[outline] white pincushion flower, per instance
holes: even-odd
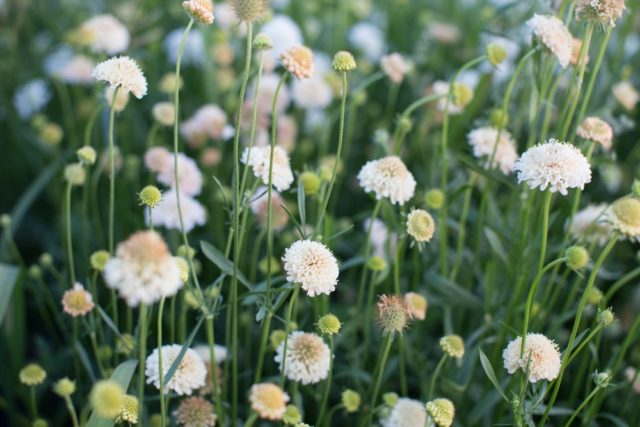
[[[164,385],[166,392],[173,391],[179,395],[191,395],[193,391],[199,389],[205,385],[207,374],[207,370],[203,361],[197,353],[192,349],[187,349],[183,357],[173,375]],[[147,384],[153,384],[158,390],[160,386],[159,354],[159,349],[157,348],[146,358],[146,367],[145,371],[147,380]],[[166,345],[161,347],[162,355],[162,370],[164,379],[173,363],[178,357],[182,349],[182,345],[176,344]]]
[[[13,99],[14,106],[19,116],[23,119],[29,119],[44,108],[51,98],[51,94],[44,80],[40,79],[34,79],[16,89]]]
[[[283,419],[286,409],[286,405],[289,400],[289,396],[281,388],[274,384],[265,383],[255,384],[251,387],[249,398],[251,409],[257,413],[261,418],[275,421]]]
[[[202,174],[194,160],[182,153],[178,153],[178,182],[180,192],[191,196],[196,196],[201,193],[203,182]],[[175,170],[174,155],[171,153],[171,161],[168,168],[160,171],[157,177],[159,182],[171,187],[175,187]]]
[[[144,163],[146,168],[151,172],[157,173],[161,173],[165,172],[170,169],[172,172],[173,158],[173,154],[163,147],[151,147],[145,152],[144,159]]]
[[[115,256],[109,259],[104,270],[104,278],[107,286],[116,290],[129,306],[136,307],[139,303],[152,304],[164,297],[174,296],[182,286],[180,268],[174,257],[170,254],[166,243],[158,233],[151,231],[142,231],[134,234],[118,245]]]
[[[92,72],[95,64],[91,59],[83,55],[74,55],[71,59],[53,73],[64,82],[66,83],[78,85],[91,85],[93,82]]]
[[[499,141],[498,138],[498,129],[491,127],[483,127],[471,131],[467,136],[468,142],[473,148],[473,155],[477,158],[485,158],[485,167],[494,167],[498,166],[505,175],[513,172],[518,156],[516,149],[516,144],[509,132],[505,130],[501,130]],[[493,164],[489,166],[489,161],[493,155]]]
[[[293,173],[291,169],[287,153],[281,146],[275,146],[273,155],[272,178],[272,183],[277,190],[282,192],[289,189],[294,180]],[[246,148],[242,157],[242,162],[252,167],[254,175],[262,180],[263,184],[268,185],[269,181],[269,169],[271,153],[271,146]]]
[[[154,226],[163,227],[169,229],[181,230],[181,226],[177,201],[177,194],[174,188],[163,193],[162,199],[158,205],[152,210],[152,218]],[[190,232],[194,227],[204,225],[206,221],[206,213],[205,209],[198,201],[187,194],[180,192],[180,205],[185,231]],[[147,210],[146,219],[147,224],[149,224],[149,216]]]
[[[633,110],[635,106],[640,100],[640,95],[633,85],[629,81],[625,80],[615,84],[612,89],[612,92],[617,101],[626,109],[629,111]]]
[[[293,81],[292,90],[293,100],[298,107],[305,109],[324,109],[330,104],[333,98],[333,90],[321,76],[316,74],[312,78],[301,80],[298,79]]]
[[[409,71],[410,67],[406,60],[398,53],[391,53],[391,54],[383,56],[380,61],[380,65],[383,71],[389,78],[393,83],[398,84],[402,82],[404,78],[406,73]]]
[[[227,348],[221,345],[214,344],[214,355],[216,364],[220,364],[226,360],[228,356]],[[206,364],[211,364],[211,358],[210,349],[208,345],[197,345],[194,349],[205,363]]]
[[[129,32],[121,22],[113,16],[108,14],[94,16],[83,23],[80,28],[80,35],[82,38],[81,42],[90,46],[91,50],[96,53],[105,53],[109,55],[113,55],[127,50],[130,40]]]
[[[522,353],[522,338],[518,337],[514,340],[510,342],[503,352],[504,368],[511,374],[515,373],[517,370],[528,371],[528,379],[531,383],[535,383],[540,380],[552,381],[558,376],[561,365],[560,353],[557,344],[543,335],[538,333],[528,333],[525,342],[525,349]]]
[[[320,294],[324,294],[328,295],[335,290],[338,280],[339,270],[337,260],[329,249],[323,244],[319,242],[308,240],[300,240],[293,243],[290,247],[286,249],[282,259],[284,263],[284,268],[287,274],[287,281],[294,283],[300,283],[308,296],[312,297]]]
[[[382,427],[424,427],[426,423],[427,417],[425,406],[422,402],[413,399],[405,398],[399,398],[387,417],[382,420]]]
[[[384,35],[381,29],[369,22],[359,22],[350,29],[348,36],[349,42],[364,55],[367,60],[374,62],[378,60],[382,55],[386,48]]]
[[[551,138],[548,142],[534,146],[525,152],[517,161],[515,167],[517,171],[518,182],[526,182],[531,189],[538,188],[543,191],[548,188],[550,192],[559,192],[563,195],[567,194],[568,189],[576,188],[583,189],[585,185],[591,181],[591,169],[587,159],[578,148],[568,143],[560,142]]]
[[[289,335],[287,342],[286,361],[284,369],[286,377],[293,381],[297,381],[303,384],[314,384],[326,378],[329,372],[331,355],[329,347],[318,334],[295,331]],[[281,371],[282,367],[284,348],[284,340],[278,348],[276,352],[275,361],[279,363]]]
[[[413,197],[415,190],[416,182],[413,176],[399,157],[395,156],[390,156],[380,159],[367,162],[362,168],[358,175],[358,180],[361,187],[367,192],[375,192],[376,199],[389,198],[392,204],[402,205]]]
[[[610,240],[613,229],[610,224],[605,221],[607,217],[606,212],[608,206],[604,203],[600,204],[591,204],[575,214],[569,230],[572,237],[579,240],[582,240],[588,243],[594,242],[600,246],[604,245]]]
[[[175,107],[173,103],[166,101],[157,103],[153,106],[152,113],[153,117],[156,122],[163,126],[173,126],[175,119]]]
[[[562,21],[554,16],[534,14],[534,16],[527,21],[527,25],[531,28],[533,32],[544,45],[558,58],[560,64],[564,69],[568,66],[571,60],[573,48],[573,37]]]
[[[121,91],[130,92],[139,99],[146,95],[147,91],[147,81],[142,71],[136,62],[132,59],[126,56],[122,56],[109,59],[98,64],[93,71],[93,76],[96,80],[108,82],[114,88],[118,87]]]
[[[205,142],[207,138],[214,139],[218,139],[222,138],[223,132],[228,121],[227,115],[219,106],[212,104],[206,104],[198,109],[193,116],[183,122],[180,129],[182,134],[187,140],[189,144],[196,147],[201,145]]]
[[[597,117],[587,117],[577,128],[576,134],[582,138],[589,141],[595,142],[603,146],[605,150],[609,150],[611,148],[613,137],[613,131],[610,125],[603,120]]]
[[[634,242],[640,242],[640,199],[633,197],[624,197],[615,201],[608,209],[606,213],[606,219],[611,224],[612,228],[626,238]]]

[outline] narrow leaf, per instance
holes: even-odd
[[[18,276],[19,270],[16,266],[0,263],[0,325],[1,325],[10,301]]]
[[[203,241],[201,243],[201,247],[205,256],[217,266],[221,271],[230,276],[233,276],[234,272],[233,267],[233,262],[226,257],[222,252],[212,245]],[[253,284],[238,270],[237,272],[238,280],[250,290],[254,288]]]
[[[186,353],[187,349],[191,346],[191,344],[203,322],[204,317],[200,317],[198,322],[189,336],[187,340],[183,345],[177,357],[167,372],[166,376],[163,379],[165,385],[168,383],[174,374],[183,358]]]
[[[306,225],[306,202],[303,182],[301,178],[298,181],[297,198],[298,208],[302,225]]]
[[[505,401],[509,402],[509,400],[505,394],[497,379],[493,368],[490,362],[485,354],[482,349],[478,349],[480,358],[480,361],[485,373],[492,383],[498,392],[502,397]]]

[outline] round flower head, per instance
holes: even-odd
[[[516,144],[511,135],[508,131],[504,130],[500,132],[495,127],[482,127],[471,131],[467,136],[468,141],[473,149],[473,155],[477,158],[485,159],[485,168],[490,168],[499,167],[503,174],[510,174],[514,169],[518,155],[516,149]],[[490,160],[493,155],[493,163],[489,165]],[[498,140],[498,133],[500,133],[500,137]]]
[[[78,159],[82,164],[90,166],[94,164],[96,160],[97,155],[95,149],[90,146],[84,146],[79,149],[76,152]]]
[[[177,159],[178,161],[178,183],[180,192],[192,196],[196,196],[201,193],[203,182],[202,174],[199,169],[196,162],[191,158],[182,153],[178,153]],[[160,171],[157,177],[159,182],[168,186],[172,187],[176,186],[174,162],[174,156],[170,154],[170,161],[167,168]],[[162,161],[162,158],[158,160]]]
[[[162,194],[157,187],[152,185],[148,185],[141,190],[139,194],[139,198],[140,204],[152,208],[156,208],[162,199]]]
[[[54,393],[61,397],[66,397],[70,396],[75,392],[76,388],[75,382],[66,377],[59,380],[54,384],[53,389]]]
[[[448,110],[449,115],[456,115],[461,113],[464,109],[473,99],[473,89],[469,86],[460,82],[455,82],[453,89],[453,99],[449,99],[450,83],[442,81],[437,81],[432,84],[431,91],[435,94],[442,95],[442,97],[438,100],[437,105],[438,110],[442,112]]]
[[[159,173],[166,172],[170,170],[173,174],[173,156],[166,148],[162,147],[152,147],[145,152],[144,158],[144,162],[145,166],[150,172]]]
[[[265,15],[269,6],[269,0],[230,0],[229,2],[233,9],[238,20],[242,22],[255,22]]]
[[[605,245],[611,237],[612,227],[610,223],[606,221],[607,216],[606,213],[608,206],[605,204],[591,204],[577,212],[574,217],[569,230],[573,238],[584,241],[588,243],[594,242],[601,246]]]
[[[538,188],[543,191],[548,188],[550,192],[559,192],[563,195],[567,195],[567,190],[574,188],[583,189],[585,184],[591,182],[591,169],[587,159],[578,148],[568,143],[560,142],[551,138],[548,142],[534,146],[525,152],[518,160],[515,167],[518,173],[518,182],[526,182],[531,189]]]
[[[449,399],[440,398],[427,402],[426,409],[428,414],[433,420],[438,427],[449,427],[452,425],[455,414],[455,408],[452,402]]]
[[[164,383],[165,392],[173,391],[180,395],[191,395],[193,391],[198,389],[205,385],[207,370],[205,364],[198,354],[192,349],[187,349],[174,374],[169,381]],[[147,358],[145,372],[147,380],[147,384],[153,384],[156,388],[160,388],[159,367],[158,358],[160,349],[156,348]],[[182,349],[182,345],[176,344],[161,346],[162,356],[162,364],[163,376],[165,378],[171,366],[177,358]]]
[[[90,402],[96,414],[103,418],[112,419],[116,418],[119,414],[124,402],[125,392],[119,384],[110,380],[104,380],[96,383],[93,385],[90,395]]]
[[[625,80],[615,84],[612,89],[613,94],[616,99],[623,107],[629,111],[633,110],[635,106],[640,100],[640,95],[633,85],[629,81]]]
[[[251,387],[249,398],[251,409],[257,413],[261,418],[276,421],[281,420],[286,410],[286,405],[289,400],[289,396],[281,388],[274,384],[268,383],[264,383],[260,384],[256,384]]]
[[[433,218],[427,211],[420,209],[414,209],[408,214],[406,224],[407,228],[407,232],[416,242],[420,243],[429,242],[433,237],[435,230],[435,223]]]
[[[356,70],[357,66],[355,59],[351,53],[347,51],[338,51],[334,56],[332,64],[333,69],[338,72],[350,72]]]
[[[595,142],[601,145],[607,150],[611,148],[613,136],[613,131],[610,125],[604,121],[596,117],[587,117],[579,126],[576,131],[577,135],[586,140]]]
[[[89,46],[94,53],[104,53],[109,55],[113,55],[124,51],[128,48],[130,40],[130,34],[124,25],[113,16],[108,14],[94,16],[83,23],[77,32],[76,37],[81,44]]]
[[[367,192],[374,192],[376,199],[389,198],[392,204],[397,204],[401,206],[413,197],[415,190],[416,182],[413,176],[399,157],[395,156],[389,156],[381,159],[367,162],[360,171],[357,178],[361,187]]]
[[[378,322],[384,335],[399,333],[401,334],[408,325],[411,318],[411,314],[408,308],[402,299],[395,295],[380,295],[377,305],[378,311]]]
[[[588,265],[589,259],[589,253],[586,248],[582,246],[576,245],[568,248],[565,252],[565,256],[567,260],[567,265],[572,269],[577,271],[583,268]]]
[[[397,84],[401,83],[404,79],[405,75],[409,70],[409,66],[404,58],[398,53],[391,53],[391,54],[383,56],[380,61],[380,65],[382,70],[393,83]]]
[[[175,116],[175,108],[172,102],[157,102],[153,107],[152,112],[154,120],[160,124],[164,126],[171,126],[174,124]]]
[[[289,336],[287,343],[286,360],[284,368],[286,377],[293,381],[297,381],[303,384],[314,384],[326,378],[329,372],[331,355],[328,345],[323,341],[321,337],[315,334],[298,331],[294,331]],[[276,352],[275,360],[279,365],[282,371],[284,347],[284,342],[281,343]]]
[[[261,51],[269,50],[273,48],[273,43],[271,39],[267,34],[263,33],[259,33],[254,39],[253,45],[256,50]]]
[[[502,44],[498,43],[489,43],[486,47],[486,53],[489,60],[492,65],[496,67],[502,63],[507,59],[507,52],[505,48]]]
[[[534,14],[534,16],[527,21],[527,25],[531,28],[533,32],[546,48],[548,48],[558,59],[561,66],[565,68],[569,65],[572,55],[573,37],[562,21],[554,16]]]
[[[211,0],[184,0],[182,4],[183,9],[189,14],[191,18],[200,22],[204,24],[210,24],[214,21],[213,10],[213,5]]]
[[[427,420],[427,415],[424,404],[421,402],[413,399],[405,398],[399,398],[391,410],[388,416],[381,421],[382,427],[424,427]]]
[[[464,356],[464,342],[460,336],[456,335],[448,335],[441,338],[439,343],[440,347],[444,353],[453,358],[460,359]]]
[[[62,298],[62,304],[65,312],[73,317],[83,316],[89,313],[94,308],[94,304],[92,296],[80,283],[75,283],[72,289],[65,291]]]
[[[640,241],[640,200],[634,197],[626,197],[615,201],[607,211],[607,219],[614,229],[622,235],[632,241]]]
[[[290,404],[286,406],[285,413],[282,420],[285,425],[293,425],[297,427],[302,421],[302,416],[298,408],[294,404]]]
[[[104,94],[104,98],[108,106],[113,108],[115,112],[119,113],[123,111],[128,104],[130,99],[129,92],[122,90],[118,90],[113,86],[108,86],[105,90]]]
[[[595,21],[605,26],[615,27],[616,21],[620,19],[625,9],[624,0],[576,0],[575,5],[576,20],[586,19]]]
[[[182,286],[179,266],[170,253],[166,244],[160,235],[152,231],[142,231],[134,234],[118,245],[115,256],[108,261],[105,267],[104,276],[107,286],[118,291],[119,295],[124,298],[129,306],[136,307],[139,303],[148,304],[153,304],[162,298],[174,295]]]
[[[511,374],[515,373],[517,370],[528,371],[528,379],[531,383],[535,383],[540,380],[552,381],[558,376],[561,365],[560,355],[557,344],[543,335],[538,333],[528,333],[526,339],[524,352],[522,352],[522,338],[518,337],[514,340],[510,342],[503,352],[504,368]]]
[[[93,76],[96,80],[108,82],[114,88],[119,88],[119,91],[130,92],[139,99],[146,95],[147,91],[147,82],[145,77],[137,63],[132,58],[125,56],[111,58],[96,65],[93,71]]]
[[[428,307],[428,302],[426,298],[420,294],[413,292],[409,292],[404,295],[404,301],[410,313],[412,318],[419,320],[423,320],[426,318],[426,314]]]
[[[104,250],[100,250],[93,253],[90,258],[90,263],[93,269],[102,272],[104,269],[107,263],[110,258],[109,252]]]
[[[280,59],[284,68],[296,77],[300,79],[305,78],[310,78],[313,73],[313,52],[305,46],[298,45],[289,48],[280,54]]]
[[[78,163],[74,163],[66,166],[64,170],[64,176],[66,181],[73,186],[79,186],[83,185],[86,179],[86,172],[82,164]]]
[[[31,363],[22,368],[19,373],[19,378],[21,383],[29,386],[33,386],[41,384],[45,380],[47,375],[45,370],[39,365],[34,363]]]
[[[275,146],[273,156],[272,181],[275,188],[279,191],[285,191],[289,189],[294,180],[293,172],[292,172],[287,153],[281,146]],[[246,148],[242,157],[242,162],[252,167],[254,175],[262,180],[263,184],[268,185],[269,181],[269,167],[271,155],[271,146],[255,147],[250,148]]]
[[[341,400],[342,404],[347,412],[350,413],[357,412],[360,406],[361,402],[361,398],[360,394],[353,390],[347,389],[342,392],[341,396]]]
[[[177,202],[177,192],[173,189],[164,193],[162,199],[157,206],[153,209],[152,218],[149,217],[147,211],[147,223],[151,218],[155,225],[169,229],[181,230],[181,225]],[[181,192],[180,197],[180,205],[185,231],[189,232],[194,228],[205,224],[206,220],[206,212],[203,206],[195,199],[188,195]]]
[[[138,424],[139,404],[137,397],[130,395],[125,395],[123,403],[119,414],[116,419],[116,423],[119,423]]]
[[[217,417],[214,411],[214,407],[212,403],[200,396],[193,396],[182,400],[178,408],[174,413],[177,420],[178,425],[184,427],[215,427]]]
[[[227,128],[228,118],[224,110],[217,105],[213,104],[205,104],[196,110],[196,112],[189,119],[185,120],[181,126],[181,133],[186,139],[188,144],[192,147],[196,148],[205,144],[207,139],[222,139]]]
[[[312,297],[320,294],[324,294],[328,295],[335,290],[338,280],[339,270],[337,260],[329,249],[323,244],[319,242],[308,240],[301,240],[293,243],[290,247],[286,249],[282,259],[287,276],[287,281],[294,283],[300,283],[308,296]]]
[[[338,333],[342,325],[338,317],[330,313],[323,316],[318,320],[317,327],[321,334],[326,335],[334,335]]]

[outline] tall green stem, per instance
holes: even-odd
[[[66,227],[67,254],[71,284],[72,288],[76,282],[75,270],[74,263],[72,235],[71,216],[71,205],[72,183],[68,182],[67,184],[65,201]]]
[[[386,364],[394,337],[395,336],[391,333],[384,337],[384,343],[379,360],[378,369],[376,373],[376,377],[370,404],[370,412],[364,418],[362,423],[359,424],[361,427],[365,425],[367,420],[369,420],[369,427],[371,424],[371,420],[377,399],[379,393],[384,372]]]
[[[109,234],[108,239],[109,251],[112,256],[114,253],[114,223],[115,201],[115,162],[114,139],[115,106],[116,99],[119,87],[115,87],[111,101],[109,125],[109,177],[110,181],[109,202],[109,221],[108,230]]]
[[[219,395],[217,373],[216,371],[217,367],[217,363],[215,355],[214,321],[214,317],[211,313],[206,319],[207,339],[209,348],[210,364],[210,379],[213,390],[213,398],[216,409],[216,414],[220,420],[220,424],[222,424],[223,416],[223,412],[222,403]]]
[[[436,381],[438,377],[441,370],[448,358],[448,354],[443,354],[432,375],[430,383],[427,401],[429,401],[433,399],[435,388]]]
[[[158,358],[159,380],[159,393],[161,413],[161,426],[164,427],[167,425],[166,420],[166,412],[164,394],[165,394],[164,385],[164,378],[162,350],[163,341],[162,334],[162,321],[165,298],[164,295],[160,300],[157,319],[157,338]]]
[[[300,285],[296,284],[293,286],[295,286],[289,302],[286,319],[285,328],[285,338],[283,344],[282,360],[281,365],[280,383],[280,387],[283,388],[284,386],[286,367],[286,359],[288,347],[288,340],[290,333],[290,324],[292,316],[293,309],[298,292],[299,294]]]
[[[325,409],[327,404],[332,381],[333,368],[334,358],[334,340],[332,335],[329,335],[330,359],[330,365],[328,375],[325,381],[325,386],[321,403],[319,407],[318,419],[315,425],[318,426],[322,426],[322,422],[325,414]]]
[[[138,378],[138,391],[139,413],[139,420],[141,424],[143,419],[145,375],[146,347],[147,325],[147,306],[144,304],[140,304],[139,311],[138,336],[139,342],[139,355]],[[159,352],[163,349],[159,348]]]
[[[564,427],[568,427],[572,425],[572,423],[579,414],[587,405],[596,394],[597,393],[601,390],[601,387],[597,386],[596,386],[587,397],[587,398],[583,400],[581,404],[576,409],[572,414],[569,420],[564,425]]]

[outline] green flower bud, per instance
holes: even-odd
[[[506,59],[507,55],[506,51],[503,46],[497,43],[488,44],[486,49],[489,60],[491,64],[495,67],[502,63]]]
[[[565,255],[567,260],[567,264],[571,269],[575,270],[579,270],[583,268],[588,264],[589,260],[589,254],[587,250],[582,246],[572,246],[566,250]]]
[[[325,315],[320,318],[317,325],[319,330],[321,334],[326,335],[334,335],[338,333],[341,327],[341,323],[339,319],[333,314],[330,313]]]
[[[342,392],[341,397],[342,404],[348,413],[352,413],[357,412],[360,406],[361,402],[361,398],[360,394],[353,390],[347,389]]]
[[[53,389],[54,393],[55,393],[61,397],[66,397],[70,396],[75,392],[76,388],[75,382],[66,377],[59,380],[54,384]]]
[[[386,262],[382,257],[378,256],[372,256],[367,260],[366,265],[369,269],[375,272],[379,272],[384,270],[386,267]]]
[[[357,65],[355,59],[351,53],[347,51],[338,51],[334,56],[333,63],[332,65],[334,70],[338,72],[350,72],[356,69]]]
[[[305,195],[309,196],[317,193],[321,186],[322,181],[320,177],[315,173],[310,171],[306,171],[301,174],[299,179],[300,179],[303,185]]]
[[[253,44],[255,49],[259,51],[269,50],[273,48],[273,43],[271,39],[268,35],[263,33],[259,33],[254,39]]]
[[[439,189],[430,189],[425,195],[425,202],[427,206],[431,209],[437,210],[442,207],[444,203],[445,197],[444,193]]]

